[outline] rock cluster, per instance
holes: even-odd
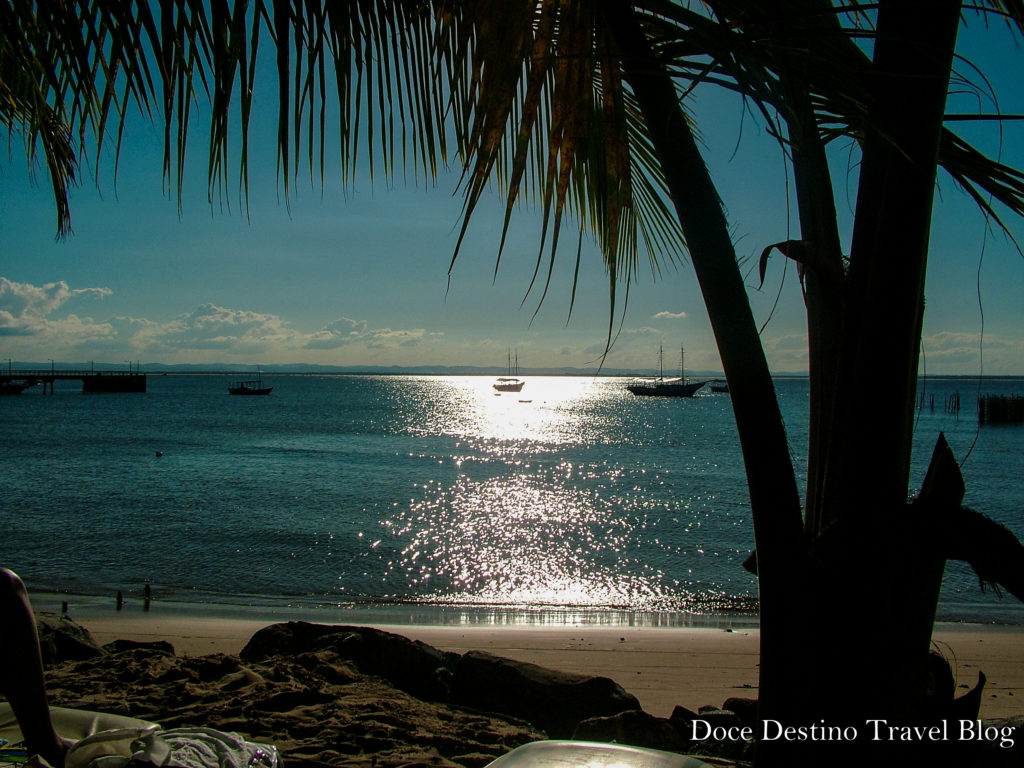
[[[40,643],[47,663],[47,687],[52,704],[109,712],[160,722],[166,727],[205,726],[276,744],[287,764],[381,768],[415,766],[479,768],[517,745],[544,738],[569,738],[620,743],[699,755],[716,765],[740,765],[752,760],[752,744],[742,741],[692,741],[695,718],[723,730],[757,726],[757,700],[736,698],[693,712],[678,706],[668,719],[644,713],[634,696],[606,677],[569,674],[476,651],[461,654],[447,653],[421,642],[371,628],[292,622],[272,625],[254,635],[238,656],[219,654],[195,657],[176,656],[170,644],[119,641],[100,648],[84,629],[65,617],[39,616]],[[1004,766],[1021,765],[1024,737],[1011,751],[988,744],[974,745],[966,765]],[[991,727],[1015,726],[1024,734],[1024,717],[1011,721],[985,721]]]
[[[639,701],[615,682],[605,677],[570,674],[477,651],[462,654],[444,653],[429,645],[394,634],[366,627],[337,627],[295,622],[270,626],[258,632],[241,651],[242,660],[256,661],[306,651],[329,651],[350,662],[362,673],[382,677],[399,689],[426,701],[443,702],[465,708],[496,713],[529,723],[553,738],[570,738],[580,721],[640,709]]]

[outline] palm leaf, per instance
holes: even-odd
[[[342,178],[351,180],[363,155],[372,175],[379,161],[386,177],[410,172],[433,179],[447,161],[450,137],[465,170],[463,221],[454,261],[481,196],[494,186],[505,196],[505,218],[498,244],[497,270],[517,203],[525,200],[539,205],[544,226],[533,278],[548,286],[566,215],[599,243],[612,280],[633,280],[643,251],[654,274],[680,257],[684,245],[642,117],[632,104],[592,3],[581,0],[517,0],[493,4],[451,0],[356,0],[341,4],[305,0],[109,2],[103,0],[34,4],[13,0],[0,5],[3,78],[0,117],[9,130],[23,130],[31,161],[41,146],[58,204],[58,232],[66,232],[71,219],[66,195],[86,146],[100,152],[112,124],[119,148],[126,114],[133,106],[149,116],[157,104],[164,123],[164,175],[180,201],[194,100],[210,102],[209,197],[224,199],[233,161],[237,163],[239,198],[248,198],[248,141],[263,33],[269,33],[276,59],[278,164],[286,201],[303,152],[309,174],[324,182],[328,98],[338,101]],[[836,6],[826,0],[772,4],[709,0],[707,14],[671,0],[641,0],[632,4],[661,62],[675,74],[683,94],[697,82],[736,90],[758,108],[770,126],[786,105],[780,83],[798,67],[809,83],[823,138],[860,137],[864,127],[866,58],[853,38],[872,35],[871,27],[845,23],[861,8]],[[942,164],[990,216],[997,203],[1024,214],[1024,183],[1019,175],[948,132],[942,144]],[[824,31],[811,46],[797,46],[785,32],[785,12],[809,14]],[[1021,3],[990,1],[985,8],[1020,29],[1024,15]]]

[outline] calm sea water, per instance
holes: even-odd
[[[495,395],[489,377],[264,376],[276,389],[266,398],[229,397],[226,376],[149,375],[147,394],[85,395],[70,381],[49,397],[37,391],[0,399],[3,556],[0,563],[19,572],[35,590],[84,595],[139,595],[147,582],[157,599],[218,606],[248,605],[330,610],[385,605],[434,609],[436,616],[485,611],[518,621],[557,621],[559,617],[658,617],[655,621],[686,623],[709,617],[739,617],[756,611],[756,581],[740,567],[754,544],[747,494],[729,396],[706,392],[691,400],[632,397],[618,378],[531,377],[521,393]],[[965,472],[969,504],[1024,536],[1019,478],[1024,475],[1024,427],[978,427],[974,405],[978,393],[1021,393],[1024,381],[929,380],[917,422],[914,476],[919,483],[938,432],[944,430]],[[947,569],[941,609],[942,619],[1024,623],[1024,613],[1012,598],[981,592],[969,567],[952,563]],[[798,468],[805,466],[807,381],[782,378],[776,382]],[[964,406],[959,416],[945,412],[945,399],[957,392]]]

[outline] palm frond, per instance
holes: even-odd
[[[267,38],[276,67],[278,171],[286,199],[301,164],[324,184],[329,111],[337,109],[342,179],[351,182],[361,162],[389,177],[410,172],[431,180],[448,161],[452,145],[464,169],[462,225],[454,262],[481,197],[494,188],[505,197],[505,214],[494,268],[498,270],[514,213],[521,201],[537,205],[544,222],[531,285],[548,287],[566,216],[599,243],[612,281],[634,280],[643,252],[654,275],[681,258],[685,245],[642,117],[621,77],[621,65],[609,51],[601,14],[585,0],[512,0],[494,4],[457,0],[354,0],[340,4],[303,0],[162,0],[158,3],[78,0],[65,3],[0,3],[0,119],[9,131],[23,131],[31,161],[42,154],[50,171],[61,234],[71,226],[67,192],[88,149],[98,170],[102,148],[112,140],[116,158],[127,113],[134,108],[164,121],[164,177],[180,202],[191,128],[199,100],[209,103],[209,198],[231,201],[228,183],[237,172],[238,199],[248,201],[249,134]],[[823,140],[862,136],[866,118],[867,58],[855,39],[873,34],[860,5],[840,6],[826,0],[789,0],[783,4],[708,0],[705,12],[671,0],[637,0],[631,4],[663,65],[676,76],[682,95],[698,83],[733,89],[757,108],[770,126],[788,107],[783,82],[794,73],[806,79]],[[942,164],[977,201],[991,200],[1024,215],[1024,180],[947,131],[942,147]],[[992,0],[976,7],[1020,30],[1024,14],[1020,0]],[[806,31],[811,23],[822,30],[808,46]]]
[[[645,250],[653,266],[677,261],[684,243],[640,115],[622,84],[620,65],[610,53],[601,17],[591,4],[574,0],[528,0],[502,5],[502,13],[468,11],[472,4],[458,4],[468,46],[445,46],[453,53],[447,65],[453,75],[453,110],[461,160],[467,170],[463,180],[465,198],[460,246],[474,211],[485,191],[496,186],[505,199],[505,213],[496,262],[497,271],[514,209],[522,201],[536,202],[542,217],[542,231],[529,292],[540,285],[540,305],[550,285],[565,218],[571,217],[600,244],[612,285],[635,278],[638,252]]]
[[[788,115],[789,103],[782,85],[795,79],[807,81],[822,137],[827,143],[843,137],[859,143],[865,132],[868,111],[870,59],[855,39],[873,34],[867,15],[858,15],[844,25],[845,9],[825,0],[794,0],[781,5],[732,0],[708,0],[717,22],[668,2],[660,3],[660,16],[650,22],[661,38],[662,55],[672,61],[675,75],[682,83],[704,82],[736,91],[756,105],[768,125],[773,126],[774,114]],[[942,135],[939,163],[978,205],[980,210],[1012,238],[1012,233],[993,205],[998,202],[1016,215],[1024,215],[1024,180],[1017,172],[966,143],[948,126]],[[1001,18],[1015,30],[1024,29],[1024,3],[993,1],[971,7],[979,13]],[[1012,120],[1017,116],[985,115],[986,120]],[[813,45],[807,44],[807,24],[813,24]],[[975,88],[969,78],[960,78],[961,87]]]

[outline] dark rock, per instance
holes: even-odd
[[[987,680],[983,672],[979,671],[978,680],[975,687],[962,696],[951,700],[949,704],[949,712],[951,717],[957,719],[977,719],[981,706],[983,693]]]
[[[690,746],[691,742],[680,721],[674,721],[669,718],[659,718],[639,710],[631,710],[607,717],[590,718],[579,723],[571,737],[576,740],[610,742],[670,751],[686,751]]]
[[[697,713],[679,706],[674,709],[670,720],[689,742],[688,752],[696,755],[713,757],[731,761],[751,761],[754,742],[741,739],[732,739],[722,740],[706,738],[711,729],[733,729],[732,733],[737,733],[745,726],[753,728],[755,734],[759,728],[757,718],[757,701],[740,698],[729,698],[722,708],[711,706],[702,706]],[[698,727],[694,727],[694,720],[703,721]],[[696,735],[699,741],[692,741]]]
[[[966,765],[972,768],[1020,768],[1024,763],[1024,715],[1007,718],[957,720],[949,723],[951,735],[950,743],[942,745],[946,764]]]
[[[495,760],[494,755],[483,753],[469,753],[471,754],[456,755],[451,758],[455,764],[464,768],[482,768]]]
[[[287,622],[269,626],[256,633],[239,654],[242,659],[256,661],[279,655],[299,655],[306,652],[329,650],[353,664],[362,673],[382,677],[399,689],[426,701],[443,701],[447,699],[451,670],[459,659],[458,655],[443,652],[427,644],[395,634],[367,627],[320,625],[304,622]]]
[[[757,728],[758,724],[758,701],[754,699],[738,697],[733,697],[726,700],[723,704],[722,709],[733,713],[737,715],[744,726]]]
[[[710,706],[701,706],[697,718],[708,723],[711,728],[739,728],[743,726],[741,718],[734,712]]]
[[[300,620],[269,625],[255,633],[240,652],[240,658],[247,661],[261,661],[280,654],[294,656],[321,648],[323,638],[332,636],[345,631],[347,627],[307,623]],[[329,640],[325,645],[330,646]]]
[[[948,661],[934,650],[929,652],[927,659],[927,686],[926,695],[930,698],[945,703],[953,700],[955,693],[955,681],[952,669]]]
[[[609,678],[565,673],[476,651],[470,651],[462,656],[455,668],[451,691],[451,703],[519,718],[546,732],[550,738],[569,738],[581,720],[642,708],[634,697]]]
[[[69,618],[50,613],[36,613],[35,618],[42,659],[44,666],[49,666],[68,661],[79,661],[102,656],[106,653],[95,641],[86,629]]]
[[[204,656],[197,657],[192,667],[196,679],[203,682],[211,682],[218,681],[229,675],[239,672],[242,667],[238,658],[225,654],[212,654]]]
[[[172,644],[166,641],[137,641],[125,639],[118,639],[102,646],[103,650],[109,653],[119,653],[139,650],[171,655],[175,655],[175,650]]]
[[[297,691],[284,691],[267,697],[263,700],[253,704],[254,708],[269,712],[279,712],[283,713],[292,712],[302,707],[310,707],[325,704],[333,700],[331,694],[313,690],[299,690]]]
[[[738,735],[744,724],[739,715],[732,711],[712,706],[702,706],[695,715],[686,722],[680,721],[680,726],[684,728],[688,738],[698,738],[692,743],[689,751],[696,755],[714,757],[733,761],[750,759],[754,744],[753,740],[748,741],[741,738],[714,739],[709,737],[712,732],[722,733],[731,729],[730,733]],[[702,722],[695,728],[692,720],[698,720]],[[730,699],[730,702],[742,701],[738,699]],[[755,733],[759,729],[754,725]]]
[[[698,714],[686,708],[676,704],[670,716],[670,719],[675,720],[688,722],[699,716]]]
[[[65,663],[47,671],[47,691],[53,705],[124,714],[160,723],[164,728],[210,728],[241,733],[253,741],[275,744],[286,768],[409,768],[413,766],[479,768],[519,745],[543,738],[544,734],[504,718],[488,716],[444,703],[424,702],[396,688],[379,676],[357,673],[346,660],[338,662],[346,667],[336,680],[319,674],[334,656],[331,651],[320,652],[320,659],[283,654],[259,661],[241,662],[237,656],[215,655],[211,657],[171,656],[136,651]],[[219,669],[223,677],[210,678]]]

